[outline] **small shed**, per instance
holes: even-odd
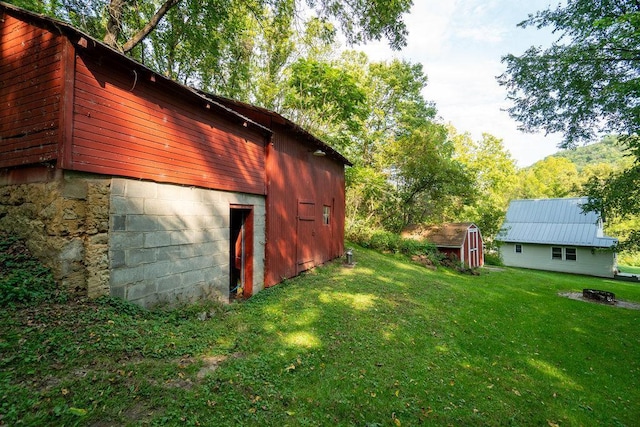
[[[501,241],[500,251],[504,264],[509,266],[581,274],[604,277],[614,277],[616,269],[616,255],[612,248],[616,243],[617,239],[603,235],[603,220],[594,212],[582,212],[582,205],[587,202],[587,198],[535,199],[512,200],[508,208],[505,220],[495,240]]]
[[[472,268],[482,267],[484,264],[483,242],[480,230],[475,224],[468,222],[461,223],[447,223],[436,225],[413,225],[408,227],[403,231],[402,236],[408,238],[430,242],[436,246],[439,251],[449,257],[454,257],[460,261],[465,266]]]
[[[50,266],[58,283],[91,297],[109,294],[146,306],[215,297],[226,301],[238,288],[245,297],[342,254],[344,230],[344,166],[351,163],[329,146],[275,112],[207,94],[174,82],[63,22],[0,2],[0,229],[11,231],[26,239],[32,252]]]

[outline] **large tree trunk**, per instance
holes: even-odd
[[[117,42],[121,29],[121,22],[123,13],[123,9],[127,0],[111,0],[108,7],[108,14],[109,16],[106,27],[106,34],[103,41],[108,45],[114,48],[117,48]]]

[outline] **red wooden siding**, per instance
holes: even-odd
[[[0,82],[0,161],[0,168],[45,162],[56,159],[58,155],[61,100],[61,90],[63,79],[63,69],[61,61],[63,38],[55,35],[45,29],[38,28],[0,11]]]
[[[295,138],[303,138],[289,131],[285,126],[273,124],[274,135],[273,146],[269,148],[267,159],[268,192],[267,199],[267,232],[265,286],[271,286],[302,271],[342,255],[344,248],[344,164],[329,158],[313,156],[314,147],[301,143]],[[323,224],[323,206],[329,206],[330,212],[329,226]]]
[[[163,182],[168,182],[265,195],[264,154],[265,137],[258,132],[229,121],[206,109],[204,100],[199,104],[187,101],[185,95],[150,78],[150,74],[119,66],[105,59],[82,54],[76,58],[73,142],[69,164],[64,167],[82,171],[120,175]]]

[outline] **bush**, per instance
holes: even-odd
[[[18,303],[30,303],[42,301],[55,296],[56,285],[51,272],[32,256],[23,241],[16,237],[0,232],[0,306],[4,307]]]
[[[366,248],[389,253],[399,253],[410,257],[417,256],[427,257],[430,261],[429,265],[439,265],[440,261],[442,257],[433,244],[410,239],[405,239],[394,233],[382,230],[373,230],[362,227],[356,229],[352,228],[351,232],[347,234],[347,240]]]
[[[484,255],[484,260],[486,265],[499,266],[504,266],[504,264],[501,257],[499,252],[497,251],[487,251]]]
[[[372,234],[370,241],[371,248],[379,251],[396,253],[399,252],[400,242],[400,236],[386,231],[377,231]]]

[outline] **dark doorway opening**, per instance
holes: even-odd
[[[253,269],[253,210],[252,206],[237,205],[231,205],[230,210],[230,273],[229,296],[231,300],[238,298],[248,297],[252,295]]]

